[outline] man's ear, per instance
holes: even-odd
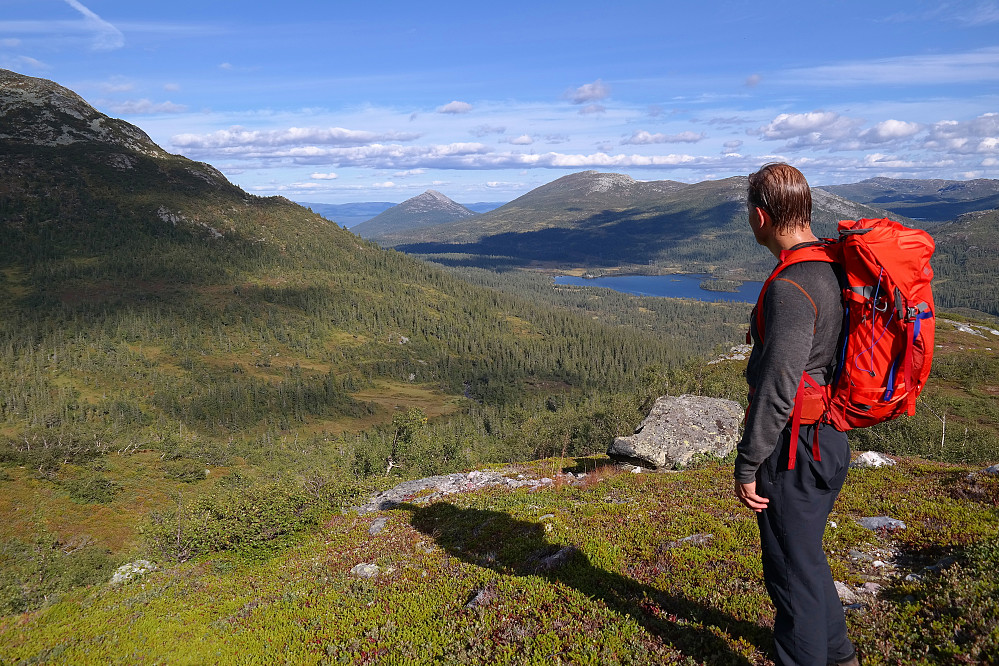
[[[756,229],[761,230],[766,226],[772,226],[772,218],[765,210],[757,206],[755,208],[756,216],[754,225]]]

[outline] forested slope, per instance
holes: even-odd
[[[70,91],[50,82],[0,71],[0,383],[4,390],[0,406],[0,514],[0,605],[8,612],[33,607],[58,590],[102,575],[118,558],[147,548],[141,529],[196,505],[208,512],[253,515],[247,501],[277,512],[255,522],[257,543],[268,549],[307,521],[317,507],[334,508],[345,496],[382,481],[558,452],[570,454],[603,450],[608,437],[632,429],[643,403],[642,380],[654,367],[663,372],[738,336],[745,308],[688,306],[702,315],[707,331],[692,337],[683,304],[648,326],[622,326],[461,280],[442,269],[373,244],[285,199],[248,196],[212,167],[165,153],[137,128],[99,113]],[[35,543],[63,544],[56,552],[35,549]]]

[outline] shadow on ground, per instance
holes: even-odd
[[[770,651],[770,632],[765,627],[739,619],[694,600],[669,594],[625,576],[592,565],[586,555],[578,548],[547,542],[544,524],[518,520],[505,513],[488,510],[461,508],[444,502],[423,506],[407,503],[399,504],[395,510],[410,512],[412,525],[435,542],[453,557],[506,575],[539,577],[568,586],[604,604],[615,613],[631,616],[649,633],[688,657],[714,665],[744,665],[752,662],[736,652],[718,633],[743,640],[766,653]]]

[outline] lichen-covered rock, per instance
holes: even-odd
[[[877,530],[883,528],[889,530],[902,530],[906,529],[906,525],[903,521],[885,516],[880,516],[876,517],[863,517],[858,519],[858,523],[863,527],[870,530]]]
[[[553,486],[556,482],[550,478],[526,478],[519,474],[517,478],[510,478],[501,470],[487,470],[428,477],[401,483],[393,488],[374,495],[365,505],[353,508],[359,514],[363,514],[396,508],[402,503],[426,504],[447,495],[462,492],[473,491],[492,486],[504,486],[512,489],[526,487],[531,490]],[[586,474],[565,474],[561,478],[571,484],[581,484]]]
[[[852,468],[875,468],[896,465],[895,461],[882,454],[872,451],[867,451],[858,456],[850,465]]]
[[[141,576],[156,569],[155,565],[147,560],[136,560],[136,561],[122,565],[115,572],[109,582],[110,586],[119,586],[129,581],[136,576]]]
[[[362,578],[373,578],[378,576],[381,572],[380,567],[374,564],[364,563],[359,563],[350,570],[350,574]]]
[[[840,600],[843,604],[852,604],[858,602],[859,598],[856,592],[851,587],[844,583],[839,581],[833,581]]]
[[[387,517],[379,517],[373,522],[369,528],[369,534],[373,536],[376,535],[382,531],[387,523]]]
[[[733,451],[738,442],[743,410],[735,401],[692,395],[659,397],[649,413],[632,436],[616,438],[607,451],[608,456],[617,460],[636,462],[655,468],[685,466],[696,454],[709,454],[722,457]]]

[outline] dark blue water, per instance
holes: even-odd
[[[700,289],[700,282],[708,277],[704,275],[675,275],[653,276],[626,275],[594,278],[590,279],[568,276],[557,276],[554,283],[561,285],[571,285],[609,288],[616,291],[632,295],[696,299],[706,301],[731,301],[755,303],[763,282],[748,281],[743,283],[736,292],[722,292]]]

